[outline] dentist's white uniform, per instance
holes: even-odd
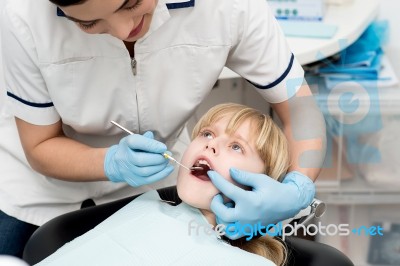
[[[0,130],[0,161],[1,165],[0,192],[0,210],[20,220],[39,225],[58,215],[79,208],[83,200],[93,198],[97,204],[131,195],[149,189],[108,182],[77,183],[61,181],[32,171],[23,153],[14,121],[14,116],[33,124],[48,125],[62,119],[64,132],[68,137],[95,147],[107,147],[118,142],[125,134],[109,122],[114,119],[137,134],[150,130],[154,131],[156,138],[165,142],[172,151],[182,150],[187,139],[182,128],[195,109],[209,93],[225,65],[259,87],[258,91],[269,102],[282,102],[292,96],[297,88],[286,89],[289,81],[303,78],[303,70],[292,54],[265,0],[244,0],[158,1],[149,32],[135,44],[136,75],[133,75],[129,54],[122,41],[107,35],[90,35],[83,32],[72,22],[57,14],[57,8],[47,0],[9,0],[2,17],[2,40],[7,100],[1,111]],[[157,183],[158,187],[176,184],[172,177]]]

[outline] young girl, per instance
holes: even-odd
[[[203,166],[204,171],[195,171],[191,173],[180,167],[177,186],[179,197],[186,203],[194,207],[199,208],[210,224],[215,225],[215,216],[210,210],[211,199],[219,192],[208,177],[206,170],[212,169],[222,175],[229,181],[237,185],[230,176],[230,168],[234,167],[242,170],[266,174],[272,178],[277,179],[285,174],[289,166],[289,156],[286,138],[271,118],[252,108],[237,104],[230,103],[218,105],[211,109],[199,120],[192,133],[192,141],[185,153],[182,160],[183,165]],[[280,241],[267,237],[261,237],[250,241],[239,240],[230,242],[247,251],[266,257],[278,265],[283,265],[286,256],[284,247]]]
[[[271,118],[251,108],[242,105],[229,103],[218,105],[211,109],[202,117],[193,130],[192,141],[183,156],[182,163],[187,166],[200,166],[204,170],[189,171],[181,167],[178,176],[177,188],[179,197],[183,202],[175,207],[161,201],[156,191],[150,191],[137,198],[92,230],[71,242],[43,261],[39,265],[159,265],[252,265],[284,265],[286,258],[285,246],[279,241],[267,236],[252,239],[248,241],[241,239],[227,242],[209,227],[216,228],[216,217],[210,210],[211,201],[219,192],[208,177],[207,172],[212,170],[217,172],[230,182],[234,183],[230,176],[233,167],[239,169],[268,175],[277,179],[285,174],[290,164],[286,139],[281,131],[274,123]],[[225,197],[225,203],[231,200]]]

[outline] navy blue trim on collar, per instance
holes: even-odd
[[[283,80],[284,80],[289,73],[292,67],[294,60],[294,54],[292,53],[290,61],[288,66],[284,73],[275,81],[265,86],[259,85],[252,82],[248,80],[247,81],[252,84],[256,87],[260,89],[269,89],[277,85]]]
[[[35,103],[29,102],[15,95],[10,92],[7,91],[7,96],[8,96],[17,100],[29,106],[41,108],[45,108],[54,106],[53,102],[40,104],[39,103]]]
[[[195,5],[195,0],[189,0],[189,1],[177,3],[167,3],[166,5],[168,9],[177,9],[181,8],[194,7]]]
[[[61,17],[65,17],[65,13],[58,7],[57,8],[57,16]]]

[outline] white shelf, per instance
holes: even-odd
[[[377,17],[379,10],[379,0],[354,0],[353,2],[343,5],[328,5],[324,19],[324,23],[338,26],[338,31],[332,39],[302,38],[298,38],[288,37],[287,40],[291,49],[302,66],[317,61],[335,54],[348,46],[358,39],[363,32],[373,20]],[[240,76],[227,68],[224,68],[219,78],[220,79],[238,78]]]
[[[355,176],[348,180],[329,181],[326,182],[324,181],[319,182],[318,179],[316,183],[318,193],[372,193],[370,194],[377,193],[387,192],[390,193],[399,193],[400,197],[400,183],[397,185],[387,185],[383,184],[379,185],[370,183],[361,177],[359,176]]]
[[[316,189],[317,193],[317,198],[323,201],[327,204],[335,205],[350,204],[364,205],[389,204],[400,204],[400,185],[395,186],[383,185],[378,186],[369,183],[361,177],[353,177],[352,179],[338,182],[334,186],[334,183],[330,183],[330,185],[318,184]]]
[[[330,193],[326,194],[322,193],[317,193],[317,198],[322,201],[326,204],[331,205],[377,205],[386,204],[395,205],[399,206],[400,202],[400,192],[395,192],[365,193],[367,192],[361,193],[353,193],[355,192],[347,193],[342,192],[338,193]]]
[[[377,107],[372,110],[379,110],[381,115],[400,115],[400,86],[389,88],[377,88],[377,93],[373,95],[371,99],[371,95],[364,91],[355,91],[354,96],[358,101],[359,99],[360,109],[362,107],[369,108],[369,106]],[[345,86],[343,90],[339,89],[335,91],[331,91],[328,96],[324,95],[316,95],[316,100],[320,102],[320,104],[325,104],[329,111],[330,115],[337,116],[343,115],[343,111],[339,103],[339,98],[343,92],[349,91],[351,89],[350,84],[347,88]],[[324,98],[329,97],[328,100],[324,100]]]
[[[318,61],[321,59],[321,55],[328,57],[336,53],[345,48],[357,40],[372,21],[377,17],[379,10],[379,1],[375,0],[354,0],[348,4],[340,5],[329,5],[324,18],[324,23],[338,26],[338,30],[333,39],[292,38],[288,38],[288,43],[299,62],[304,65],[310,63]],[[345,41],[342,46],[341,41]]]

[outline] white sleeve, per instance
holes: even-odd
[[[303,81],[304,76],[304,72],[301,66],[296,59],[290,49],[283,33],[279,25],[265,0],[248,0],[246,1],[237,1],[238,7],[232,17],[232,41],[233,45],[226,66],[237,73],[257,87],[259,91],[268,102],[275,103],[285,101],[294,95]]]
[[[35,47],[36,41],[32,35],[27,25],[7,6],[2,11],[1,17],[2,45],[2,51],[5,85],[12,113],[16,116],[32,124],[45,125],[51,124],[57,122],[60,118],[53,104],[41,73]]]

